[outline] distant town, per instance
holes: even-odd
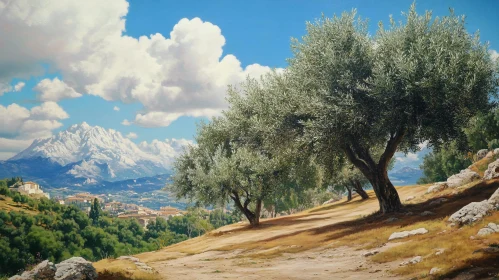
[[[167,220],[172,217],[182,215],[186,212],[185,211],[169,205],[161,206],[157,207],[161,202],[168,203],[169,201],[167,192],[161,191],[140,194],[132,191],[123,191],[113,194],[92,194],[88,192],[84,192],[69,194],[69,189],[56,189],[52,191],[57,194],[52,198],[62,205],[75,205],[81,210],[88,213],[94,200],[97,199],[103,211],[112,216],[125,219],[128,218],[136,218],[142,226],[146,227],[150,221],[154,220],[159,217]],[[22,179],[9,188],[12,191],[35,198],[51,198],[51,197],[49,193],[43,191],[42,187],[38,184],[30,181],[24,183]],[[129,201],[136,201],[155,206],[158,209],[153,209],[146,206],[133,203]],[[175,205],[183,205],[176,202]]]

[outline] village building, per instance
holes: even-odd
[[[43,197],[50,198],[50,194],[43,192],[43,191],[38,184],[34,182],[29,181],[27,182],[26,182],[21,185],[16,185],[16,187],[9,189],[12,191],[17,192],[23,195],[31,196],[32,197],[39,198]]]

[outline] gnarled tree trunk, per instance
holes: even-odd
[[[391,134],[384,151],[377,164],[373,159],[368,149],[359,144],[353,137],[349,143],[345,144],[344,151],[348,158],[364,175],[368,179],[372,186],[379,202],[380,212],[384,214],[385,213],[397,212],[401,210],[402,204],[395,188],[388,178],[388,165],[390,161],[402,140],[405,134],[405,130],[402,126],[398,131]]]
[[[255,212],[251,211],[248,207],[250,203],[250,199],[246,198],[243,205],[240,199],[239,195],[237,192],[233,192],[230,196],[231,198],[234,202],[236,206],[245,216],[249,222],[251,226],[258,226],[259,224],[260,215],[262,206],[262,200],[257,198],[256,203],[256,207]]]
[[[345,188],[347,189],[347,201],[351,201],[352,199],[352,188],[350,187]]]
[[[361,196],[362,200],[368,199],[369,197],[369,196],[365,190],[363,189],[361,184],[358,180],[354,180],[353,184],[354,188],[355,191]]]

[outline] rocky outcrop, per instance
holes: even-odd
[[[330,204],[336,202],[340,200],[340,198],[336,197],[331,199],[330,199],[324,202],[322,205],[325,205]]]
[[[480,178],[479,174],[469,169],[462,169],[460,173],[453,175],[447,179],[447,186],[450,188],[455,188],[475,181],[480,180]]]
[[[477,160],[481,160],[482,159],[488,154],[488,150],[486,149],[482,149],[478,151],[477,154]]]
[[[499,209],[499,188],[498,188],[487,201],[493,207],[497,209]]]
[[[406,266],[404,265],[414,264],[418,263],[422,261],[422,257],[421,256],[417,256],[411,259],[412,260],[405,261],[401,263],[400,262],[400,266]]]
[[[488,167],[484,174],[484,179],[488,180],[499,177],[499,160],[496,160],[488,165]]]
[[[91,262],[87,261],[80,257],[73,257],[62,262],[56,265],[57,270],[55,274],[55,280],[90,280],[97,279],[98,275],[96,271]]]
[[[144,263],[140,262],[140,261],[138,258],[129,256],[122,256],[117,259],[119,260],[127,260],[133,262],[139,270],[141,270],[145,272],[152,273],[154,272],[153,268],[152,268]]]
[[[23,275],[17,275],[10,278],[8,279],[11,280],[29,280],[33,279],[40,280],[53,280],[55,276],[56,270],[56,269],[55,265],[47,260],[45,260],[37,265],[37,266],[30,271],[26,271],[21,274]]]
[[[428,233],[428,230],[424,228],[421,228],[410,231],[396,232],[395,232],[391,234],[388,240],[390,241],[391,240],[405,238],[410,236],[424,234]]]
[[[483,228],[478,231],[477,236],[486,236],[495,233],[499,232],[499,227],[497,224],[493,223],[490,223],[487,225],[488,226]]]
[[[429,187],[427,191],[427,194],[432,193],[439,192],[444,190],[448,188],[448,186],[446,182],[439,182]]]
[[[429,274],[432,275],[438,274],[441,270],[441,269],[437,267],[433,267],[430,271]]]
[[[74,257],[55,265],[47,260],[43,261],[30,271],[26,271],[19,275],[14,276],[8,279],[10,280],[92,280],[97,279],[98,275],[95,269],[91,263],[80,257]]]
[[[456,223],[460,225],[473,223],[474,222],[480,220],[492,210],[493,208],[491,204],[489,204],[487,200],[480,202],[473,202],[465,206],[458,211],[451,215],[448,221]]]

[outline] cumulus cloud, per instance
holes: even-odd
[[[179,155],[184,151],[185,147],[191,145],[196,145],[192,140],[182,139],[177,139],[173,138],[171,139],[166,139],[163,141],[155,139],[149,143],[145,141],[139,143],[139,148],[145,152],[154,154],[158,155],[168,161],[163,163],[166,165],[170,165],[175,157]]]
[[[134,124],[149,127],[167,126],[181,116],[214,116],[226,107],[225,92],[228,84],[237,84],[249,76],[256,77],[271,70],[266,66],[253,64],[243,68],[239,60],[234,55],[222,53],[226,41],[219,27],[198,18],[180,20],[167,36],[159,33],[137,38],[124,35],[125,21],[129,4],[124,0],[69,0],[65,1],[47,0],[42,6],[33,1],[0,1],[0,26],[10,26],[0,30],[0,38],[7,38],[0,54],[0,82],[16,77],[33,73],[40,61],[49,63],[62,74],[64,82],[57,79],[42,81],[36,88],[40,93],[40,99],[46,101],[56,101],[62,98],[77,97],[82,93],[100,96],[106,100],[119,101],[126,103],[139,102],[145,107],[136,115]]]
[[[57,103],[53,102],[45,102],[40,105],[41,106],[33,107],[31,110],[31,116],[33,119],[42,120],[46,119],[47,120],[55,120],[59,119],[60,120],[69,118],[69,116]]]
[[[56,102],[63,99],[70,98],[77,98],[82,96],[80,93],[76,92],[73,88],[69,86],[64,82],[58,79],[57,77],[52,80],[48,79],[44,79],[37,84],[34,89],[35,91],[39,92],[38,98],[43,101],[54,101]]]
[[[122,125],[127,126],[131,125],[131,122],[126,119],[124,119],[121,123]]]
[[[116,111],[120,111],[120,108],[116,106],[114,106],[113,110]]]
[[[24,82],[18,82],[14,87],[14,91],[17,92],[21,91],[24,88],[25,84]]]
[[[130,139],[134,139],[138,138],[138,135],[136,133],[132,132],[129,133],[125,136]]]
[[[14,86],[12,86],[6,83],[2,83],[0,79],[0,95],[1,97],[4,93],[11,92],[18,92],[22,90],[24,88],[25,84],[24,82],[19,82]],[[0,70],[1,72],[1,68]]]
[[[493,61],[499,61],[499,53],[495,50],[489,50],[490,55]]]
[[[46,102],[34,107],[30,110],[15,103],[5,106],[0,105],[0,159],[5,159],[22,150],[28,147],[35,138],[43,138],[51,136],[53,130],[63,125],[58,121],[70,117],[60,106],[53,102]]]
[[[410,152],[403,156],[396,157],[396,160],[403,163],[414,162],[418,161],[419,159],[419,157],[417,153],[412,153]]]

